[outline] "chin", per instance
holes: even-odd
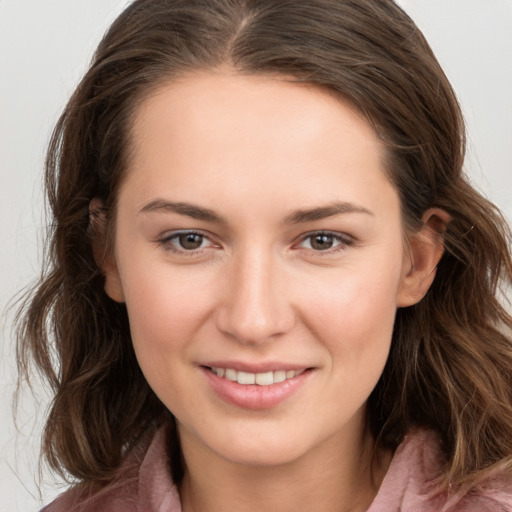
[[[223,459],[235,464],[256,467],[268,467],[288,464],[299,459],[312,448],[306,442],[305,436],[301,435],[296,431],[292,433],[282,429],[276,436],[276,426],[270,433],[263,430],[256,432],[247,432],[243,435],[225,434],[222,439],[205,440],[209,445],[210,449]]]

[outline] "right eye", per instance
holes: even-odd
[[[194,231],[181,231],[172,233],[171,233],[159,240],[158,243],[166,250],[176,253],[187,255],[195,254],[208,247],[213,246],[212,242],[202,233]]]

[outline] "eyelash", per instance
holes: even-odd
[[[298,243],[294,244],[294,248],[301,250],[311,251],[320,256],[329,255],[342,251],[354,244],[354,239],[346,235],[342,235],[338,233],[329,231],[314,231],[301,236]],[[209,237],[204,232],[195,230],[185,230],[181,231],[177,231],[157,240],[157,243],[166,251],[187,257],[191,257],[201,253],[207,246],[192,250],[188,250],[184,248],[178,248],[172,242],[182,236],[187,236],[194,235],[202,238],[201,242],[208,240],[213,245]],[[314,237],[320,237],[322,236],[329,237],[334,242],[339,242],[334,247],[330,247],[324,250],[316,250],[312,248],[306,248],[299,246],[308,240],[311,242]]]

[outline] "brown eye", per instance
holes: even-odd
[[[324,252],[328,254],[340,251],[352,245],[353,243],[353,238],[345,234],[339,233],[324,232],[320,231],[320,232],[313,233],[306,235],[298,245],[300,248],[307,249],[311,251],[319,253]]]
[[[334,242],[334,238],[332,235],[324,234],[317,234],[310,237],[310,243],[312,249],[320,251],[325,250],[332,248]]]
[[[186,250],[196,250],[202,246],[204,240],[204,236],[194,233],[183,233],[178,236],[178,242],[180,247]]]

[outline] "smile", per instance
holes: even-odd
[[[210,367],[210,370],[217,375],[217,376],[242,385],[251,385],[268,386],[286,381],[295,377],[303,373],[306,369],[296,370],[281,370],[258,373],[253,373],[234,370],[236,369],[228,368]]]
[[[288,400],[310,381],[316,372],[312,367],[279,368],[280,364],[273,365],[267,364],[257,367],[259,365],[248,365],[237,362],[238,369],[232,367],[228,362],[224,363],[218,362],[200,366],[203,374],[211,390],[223,401],[240,408],[255,410],[267,409],[275,407]],[[269,370],[272,366],[277,369]]]

